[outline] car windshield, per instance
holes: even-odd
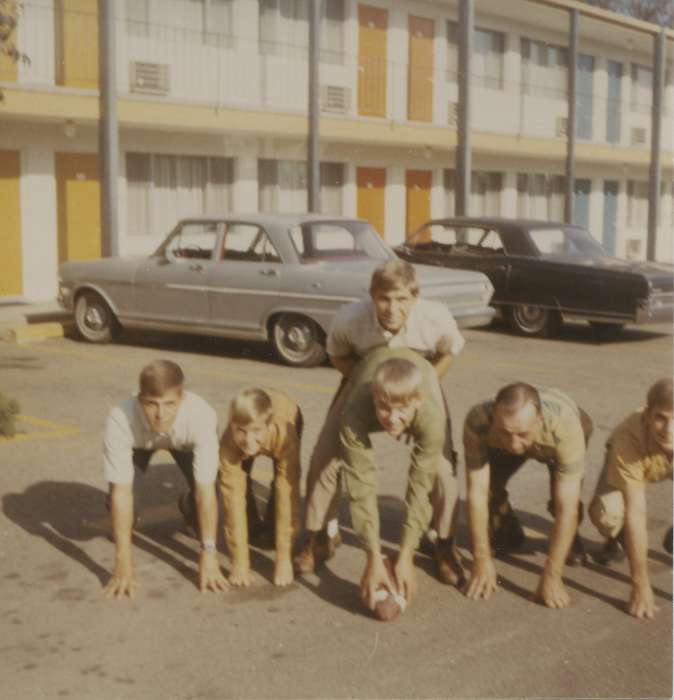
[[[295,226],[290,231],[291,238],[299,256],[304,263],[311,263],[325,261],[366,259],[387,260],[393,257],[392,252],[367,222],[349,221],[326,222],[322,221]]]
[[[542,258],[552,258],[560,256],[597,259],[607,257],[606,251],[584,230],[571,227],[552,228],[530,229],[529,235],[537,251]]]

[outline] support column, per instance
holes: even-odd
[[[568,107],[567,118],[567,145],[565,178],[565,195],[564,218],[566,223],[572,223],[574,214],[575,166],[576,124],[576,82],[578,59],[578,12],[575,8],[569,11],[569,43],[567,103]]]
[[[455,211],[457,216],[466,216],[470,213],[468,205],[471,191],[471,175],[472,171],[471,148],[471,89],[470,80],[474,35],[474,0],[460,0],[459,5],[458,70],[458,137],[456,161],[456,176]]]
[[[99,96],[100,104],[99,135],[99,149],[101,188],[101,247],[103,257],[119,255],[118,207],[118,192],[117,183],[119,167],[119,146],[117,109],[114,0],[99,0],[99,54],[100,76]]]
[[[319,79],[320,57],[320,25],[322,0],[309,0],[309,25],[308,96],[308,133],[307,166],[308,208],[309,212],[320,212],[320,160],[319,119],[320,113],[319,94],[320,86]]]
[[[663,103],[665,46],[666,31],[664,26],[660,33],[654,37],[653,84],[653,95],[651,119],[651,145],[649,185],[648,226],[646,259],[653,262],[656,257],[656,248],[660,201],[661,165],[661,135]]]

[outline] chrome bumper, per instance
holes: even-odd
[[[497,312],[493,307],[479,306],[481,307],[463,308],[451,311],[456,321],[459,328],[470,328],[484,326],[488,325],[493,319]]]
[[[665,322],[672,323],[674,315],[674,294],[671,293],[651,295],[648,299],[640,301],[637,308],[635,322],[639,324],[646,323],[661,323]]]
[[[57,301],[64,310],[69,311],[74,311],[74,305],[73,301],[74,299],[73,290],[68,286],[59,283],[59,290],[57,298]]]

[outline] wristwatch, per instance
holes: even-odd
[[[207,552],[216,552],[216,544],[214,539],[206,539],[201,542],[202,551]]]

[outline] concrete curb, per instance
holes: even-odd
[[[4,330],[3,338],[6,342],[16,344],[23,344],[33,342],[38,342],[49,339],[63,337],[67,331],[71,329],[75,324],[71,321],[66,321],[62,322],[47,322],[31,324],[22,324],[9,327]]]

